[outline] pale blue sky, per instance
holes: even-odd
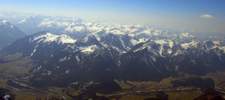
[[[225,22],[225,0],[0,0],[0,11],[11,12],[9,11],[28,12],[41,14],[52,15],[75,16],[90,20],[96,20],[107,23],[132,24],[147,24],[160,25],[165,27],[181,29],[186,29],[191,31],[202,32],[224,32]]]

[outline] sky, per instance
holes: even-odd
[[[0,0],[0,11],[9,12],[13,11],[20,12],[33,13],[38,14],[64,16],[74,16],[89,20],[94,20],[106,23],[125,24],[147,24],[160,26],[174,29],[185,30],[196,32],[210,32],[225,33],[225,0]]]

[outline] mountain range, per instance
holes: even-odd
[[[0,20],[0,49],[8,45],[16,40],[25,36],[25,33],[23,32],[18,28],[17,27],[6,20]]]
[[[74,82],[91,81],[122,80],[145,81],[151,80],[152,81],[159,81],[170,76],[193,75],[201,76],[213,72],[225,70],[225,41],[219,40],[207,40],[201,41],[197,39],[190,33],[183,33],[179,34],[175,33],[162,32],[158,33],[154,31],[151,33],[132,33],[116,34],[104,31],[99,32],[82,34],[84,33],[61,33],[63,34],[48,32],[41,32],[31,35],[25,37],[16,41],[2,50],[1,51],[1,58],[2,63],[8,63],[18,61],[14,58],[24,59],[28,63],[22,66],[29,66],[27,73],[19,77],[30,81],[31,85],[40,87],[47,86],[68,86]]]

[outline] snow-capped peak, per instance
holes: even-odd
[[[25,19],[20,20],[18,23],[19,24],[21,24],[26,23],[27,19],[23,18]]]
[[[182,32],[184,33],[181,33],[181,36],[186,38],[190,37],[193,38],[194,36],[190,33],[186,32]]]
[[[171,40],[166,40],[160,39],[162,40],[155,40],[155,43],[162,45],[161,46],[165,44],[167,44],[171,49],[174,45],[174,42]]]
[[[7,23],[9,21],[5,20],[0,21],[3,23]]]
[[[0,20],[0,25],[5,25],[10,23],[6,20]]]
[[[0,25],[1,25],[11,28],[12,30],[15,26],[11,24],[8,20],[0,20]]]
[[[186,43],[181,44],[181,47],[185,49],[187,49],[191,47],[192,47],[196,48],[198,44],[198,42],[194,41],[190,41],[192,42]]]
[[[49,42],[56,42],[66,44],[72,44],[76,42],[76,40],[67,35],[64,34],[58,35],[50,33],[46,33],[46,34],[41,35],[34,38],[33,41],[44,42],[44,43]]]

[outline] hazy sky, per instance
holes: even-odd
[[[191,31],[200,32],[220,32],[225,33],[225,0],[0,0],[0,11],[4,11],[8,12],[9,11],[28,12],[42,14],[51,15],[74,16],[80,17],[86,19],[91,20],[91,19],[107,23],[132,24],[147,24],[158,25],[175,29],[186,29]]]

